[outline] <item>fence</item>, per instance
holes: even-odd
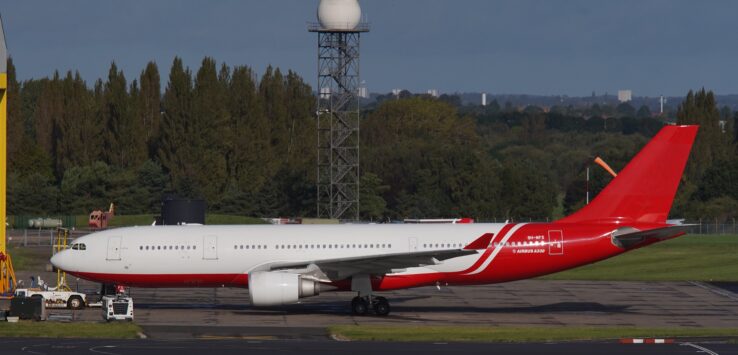
[[[686,224],[690,224],[694,225],[689,230],[689,234],[716,234],[720,235],[731,234],[738,234],[738,226],[736,223],[736,219],[734,218],[726,222],[721,223],[716,219],[706,219],[708,218],[695,221],[686,220],[682,223]]]
[[[55,238],[58,231],[54,228],[50,229],[7,229],[7,241],[8,245],[19,246],[49,246],[50,248],[54,248]],[[90,231],[70,230],[69,233],[69,240],[77,238],[90,233]]]
[[[44,216],[22,215],[15,215],[13,216],[8,216],[7,221],[10,228],[21,229],[29,228],[33,227],[29,223],[30,221],[38,219],[53,219],[61,221],[62,225],[60,227],[68,228],[69,229],[77,227],[77,220],[76,216],[72,215],[56,216]]]

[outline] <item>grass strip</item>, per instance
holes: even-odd
[[[655,244],[641,249],[634,250],[606,260],[578,268],[542,277],[543,279],[558,280],[591,280],[614,281],[715,281],[738,282],[738,235],[690,235]]]
[[[89,338],[112,339],[129,339],[136,338],[141,329],[138,325],[131,323],[116,322],[110,323],[78,322],[67,323],[57,322],[46,322],[20,321],[16,323],[0,322],[0,337],[7,338],[23,338],[27,337],[50,338]]]
[[[529,342],[604,340],[626,338],[666,338],[715,337],[719,338],[732,337],[738,337],[738,328],[650,328],[628,327],[515,327],[421,326],[385,326],[363,325],[342,325],[329,327],[330,334],[339,338],[358,341],[398,341],[421,342],[504,342],[508,343]]]

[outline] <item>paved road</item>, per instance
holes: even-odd
[[[149,355],[172,354],[180,355],[197,354],[239,355],[248,354],[339,354],[351,353],[353,355],[376,354],[452,354],[554,354],[587,355],[634,354],[665,355],[694,354],[721,355],[738,353],[738,345],[722,344],[691,344],[629,345],[614,343],[487,344],[483,343],[400,343],[273,340],[274,341],[225,339],[168,341],[160,340],[67,340],[27,339],[2,339],[2,355],[83,355],[87,354],[122,355]]]

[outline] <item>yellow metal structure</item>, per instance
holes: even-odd
[[[0,73],[0,218],[3,218],[0,222],[0,295],[4,295],[11,294],[15,288],[16,280],[11,258],[7,251],[6,240],[7,236],[6,223],[6,206],[7,162],[7,83],[7,73]],[[0,60],[6,60],[6,58],[0,58]]]
[[[55,254],[64,250],[67,249],[68,243],[69,234],[69,230],[65,228],[57,228],[56,237],[54,243],[54,254]],[[58,268],[57,271],[57,281],[55,291],[71,291],[66,281],[66,273]]]
[[[6,238],[7,238],[6,219],[7,148],[7,91],[8,87],[7,64],[7,51],[2,20],[0,17],[0,217],[3,221],[0,221],[0,296],[11,296],[15,289],[16,283],[16,279],[11,258],[7,251]]]

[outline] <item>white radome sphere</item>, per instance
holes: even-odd
[[[317,14],[319,23],[323,29],[336,30],[354,30],[361,20],[361,9],[358,0],[320,0]]]

